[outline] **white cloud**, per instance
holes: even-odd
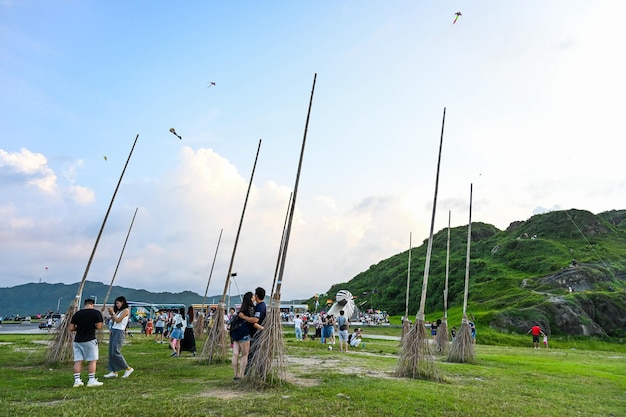
[[[94,202],[95,198],[95,194],[94,191],[86,187],[78,186],[69,186],[66,191],[66,192],[75,203],[83,205],[84,204],[88,204]]]
[[[40,153],[34,153],[23,147],[19,152],[10,153],[0,148],[0,167],[7,167],[10,171],[24,175],[26,183],[36,186],[40,190],[45,193],[50,194],[55,192],[57,188],[57,177],[52,170],[48,167],[46,157]]]

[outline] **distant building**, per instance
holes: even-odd
[[[280,307],[280,311],[284,313],[289,313],[302,314],[307,312],[308,310],[308,305],[306,304],[281,304]]]

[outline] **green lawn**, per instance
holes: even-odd
[[[51,367],[44,365],[42,359],[49,336],[43,335],[0,335],[0,415],[5,416],[271,416],[521,416],[626,416],[626,355],[620,346],[615,351],[556,348],[537,350],[526,347],[476,346],[478,363],[474,365],[448,363],[439,357],[436,364],[445,382],[440,383],[392,377],[397,360],[398,341],[364,339],[366,346],[342,355],[336,346],[331,352],[317,341],[297,342],[287,333],[288,379],[282,386],[261,390],[250,389],[235,381],[229,364],[201,365],[186,352],[182,358],[170,358],[167,345],[156,344],[139,335],[127,340],[123,353],[135,372],[129,379],[106,380],[101,377],[106,371],[106,341],[100,348],[98,376],[105,384],[98,388],[72,388],[73,378],[70,364]],[[375,333],[375,329],[366,329],[366,333]]]

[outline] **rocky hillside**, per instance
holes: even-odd
[[[626,214],[626,210],[615,210],[595,215],[587,211],[572,209],[536,215],[525,221],[513,222],[504,232],[491,225],[477,222],[472,224],[472,241],[470,261],[470,289],[468,309],[481,325],[508,332],[525,332],[536,322],[552,334],[626,336]],[[404,314],[408,269],[408,250],[372,266],[346,283],[336,284],[328,292],[331,297],[340,289],[349,289],[357,298],[357,304],[363,307],[385,310],[394,316]],[[426,308],[426,315],[442,312],[445,279],[447,228],[434,235]],[[467,226],[451,229],[449,291],[449,309],[458,309],[462,305],[467,244]],[[427,241],[412,250],[409,314],[415,314],[419,307]]]

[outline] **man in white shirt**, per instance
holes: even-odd
[[[299,314],[296,314],[296,315],[293,321],[294,323],[295,332],[296,340],[302,341],[302,319],[301,319]]]

